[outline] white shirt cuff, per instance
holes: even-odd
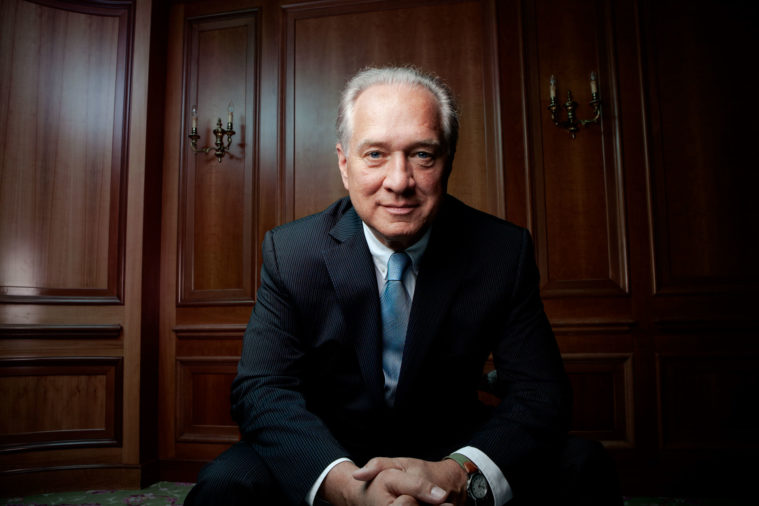
[[[313,506],[314,501],[317,493],[322,483],[326,477],[329,472],[338,464],[347,461],[351,460],[347,458],[341,458],[334,461],[327,466],[317,479],[312,487],[306,497],[306,501],[309,506]]]
[[[468,446],[458,450],[453,453],[459,453],[465,456],[477,466],[487,480],[494,497],[494,504],[498,506],[505,504],[513,498],[513,492],[507,480],[498,466],[483,452],[475,447]]]

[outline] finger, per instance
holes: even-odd
[[[448,496],[448,492],[435,484],[424,478],[401,471],[391,469],[383,472],[382,477],[388,490],[398,497],[405,495],[411,496],[419,502],[435,505],[442,504]]]
[[[392,469],[403,470],[399,463],[395,462],[394,459],[383,457],[375,457],[366,463],[363,467],[356,470],[352,473],[353,478],[362,481],[370,481],[376,477],[381,472],[388,469]]]
[[[403,495],[396,498],[391,504],[391,506],[418,506],[419,502],[413,497],[408,495]]]

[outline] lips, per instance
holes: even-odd
[[[380,207],[382,207],[389,213],[395,215],[405,215],[409,214],[415,210],[419,206],[415,204],[384,204]]]

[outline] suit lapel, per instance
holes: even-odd
[[[384,378],[382,373],[381,354],[381,325],[379,301],[376,277],[372,258],[364,237],[360,218],[351,207],[341,218],[329,233],[337,242],[334,247],[324,250],[323,257],[336,293],[337,299],[343,310],[349,335],[353,337],[360,368],[373,401],[378,404],[383,403]]]
[[[434,226],[418,277],[410,315],[398,387],[396,393],[396,406],[402,404],[405,396],[409,391],[422,362],[437,334],[445,316],[448,312],[463,278],[463,269],[455,267],[464,261],[459,245],[460,239],[455,238],[456,224],[447,218],[448,214],[444,208]]]

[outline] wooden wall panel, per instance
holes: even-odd
[[[162,430],[163,438],[170,437],[170,442],[164,441],[163,446],[171,448],[172,458],[195,460],[199,458],[211,459],[239,439],[239,431],[231,416],[230,396],[231,384],[236,375],[245,324],[220,324],[183,325],[175,328],[176,341],[175,376],[171,397],[164,398],[165,411],[171,412],[173,417],[168,425],[173,431]]]
[[[533,218],[531,225],[536,238],[539,263],[543,280],[542,291],[544,297],[586,296],[618,296],[628,293],[628,280],[624,186],[618,145],[616,71],[611,8],[607,2],[578,0],[573,2],[542,0],[528,3],[524,11],[526,30],[524,41],[530,72],[526,76],[534,146],[533,193],[527,204],[534,209],[525,213]],[[600,124],[581,129],[573,140],[567,131],[554,125],[548,112],[550,75],[555,75],[558,82],[557,98],[563,105],[570,90],[578,104],[577,115],[580,119],[591,118],[589,77],[591,72],[597,73],[603,111]],[[561,119],[566,120],[566,111],[562,111]]]
[[[261,30],[263,13],[277,13],[241,0],[173,3],[168,16],[167,86],[164,139],[161,245],[161,297],[159,351],[158,456],[164,464],[160,474],[166,479],[194,479],[201,459],[212,459],[237,439],[237,428],[229,418],[229,389],[240,352],[242,332],[249,317],[258,278],[261,218],[272,214],[271,209],[262,209],[259,162],[263,152],[276,152],[276,142],[259,147],[262,132],[276,131],[276,121],[261,121]],[[190,109],[196,103],[198,107],[199,148],[213,143],[212,132],[218,117],[226,124],[228,102],[233,101],[235,132],[229,154],[219,163],[213,154],[193,153],[187,136],[191,127]],[[179,475],[186,464],[193,470],[188,475]],[[267,187],[268,194],[275,194],[275,188]]]
[[[657,373],[659,400],[660,445],[664,449],[731,449],[740,448],[744,451],[759,448],[759,437],[756,433],[756,428],[759,424],[759,409],[753,400],[759,388],[759,356],[754,352],[743,354],[695,354],[684,351],[680,353],[662,353],[657,355]]]
[[[563,355],[564,363],[572,385],[574,394],[573,412],[571,429],[573,433],[585,437],[602,441],[607,447],[624,448],[632,447],[634,438],[633,370],[631,353],[573,353]]]
[[[660,458],[661,476],[674,484],[730,491],[734,494],[750,495],[744,475],[759,441],[752,430],[759,420],[759,413],[745,397],[757,388],[757,318],[756,307],[759,272],[755,259],[759,243],[754,231],[759,209],[752,190],[759,184],[753,147],[759,128],[745,112],[744,96],[752,94],[759,72],[755,66],[746,66],[741,54],[743,47],[756,47],[759,10],[755,4],[738,1],[698,1],[670,0],[662,2],[644,1],[639,3],[642,131],[646,148],[641,178],[644,183],[646,203],[636,205],[645,212],[646,252],[647,291],[639,294],[645,319],[651,322],[650,342],[650,388],[657,396],[650,402],[656,407],[645,420]],[[693,106],[710,102],[711,97],[718,97],[715,107]]]
[[[576,435],[600,441],[608,448],[627,449],[634,447],[634,386],[632,361],[633,353],[592,352],[578,353],[561,353],[573,390],[573,411],[570,432]],[[487,405],[494,406],[498,405],[500,399],[486,387],[484,382],[478,394],[479,399]],[[486,373],[494,371],[492,356],[487,362],[484,369]]]
[[[229,395],[219,395],[223,392],[230,392],[232,383],[237,373],[238,356],[205,358],[201,357],[177,357],[177,391],[180,402],[177,415],[177,442],[212,443],[234,443],[240,438],[236,422],[231,418],[230,410]]]
[[[495,80],[495,27],[492,1],[435,2],[352,2],[336,1],[285,7],[286,23],[286,74],[283,93],[286,98],[285,125],[285,221],[322,210],[334,200],[346,194],[337,169],[335,122],[339,94],[347,79],[358,70],[369,65],[412,64],[440,75],[455,91],[463,114],[459,144],[448,190],[472,206],[503,217],[504,209],[497,114],[499,109]],[[371,37],[356,37],[356,30],[370,30]]]
[[[255,270],[258,247],[252,243],[256,237],[255,200],[257,119],[257,33],[255,13],[245,12],[227,16],[201,16],[187,20],[186,38],[184,118],[182,144],[181,230],[180,237],[179,304],[192,304],[252,302],[255,282]],[[228,106],[232,102],[234,109],[234,134],[229,154],[220,162],[211,154],[193,154],[186,135],[191,129],[190,109],[194,104],[198,106],[198,147],[213,146],[215,138],[212,132],[219,117],[226,129]]]
[[[0,300],[22,302],[77,302],[112,303],[122,301],[124,260],[126,155],[128,124],[129,87],[125,84],[130,74],[132,26],[132,2],[115,2],[110,5],[75,2],[35,2],[12,0],[1,3],[0,62],[0,124]]]
[[[121,357],[67,357],[62,358],[10,359],[0,360],[0,428],[0,452],[25,450],[57,449],[74,446],[85,447],[118,446],[121,441],[123,403],[122,398],[123,366]]]
[[[745,65],[742,49],[756,45],[755,24],[759,18],[756,5],[750,2],[694,1],[643,2],[643,50],[648,72],[646,95],[649,101],[648,114],[651,152],[650,164],[651,220],[656,294],[723,292],[755,286],[759,280],[759,266],[755,260],[759,244],[755,230],[759,215],[754,190],[759,184],[753,147],[759,132],[759,124],[744,110],[745,96],[752,96],[759,74],[755,65]]]

